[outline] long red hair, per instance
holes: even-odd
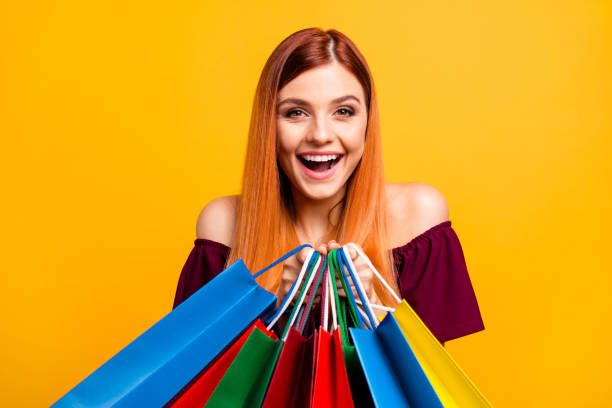
[[[325,31],[318,28],[309,28],[295,32],[280,43],[269,57],[262,71],[256,90],[251,117],[241,193],[238,203],[237,221],[233,236],[233,243],[227,265],[241,258],[253,273],[259,270],[300,244],[294,228],[295,215],[289,181],[277,163],[276,136],[276,108],[278,91],[285,85],[304,71],[336,61],[354,74],[363,87],[368,115],[364,150],[361,160],[347,182],[346,193],[340,210],[339,221],[321,241],[325,242],[334,239],[341,244],[352,242],[359,244],[381,274],[397,292],[397,284],[393,266],[392,254],[387,245],[386,205],[379,119],[379,113],[373,79],[366,61],[353,42],[343,34],[333,29]],[[276,293],[279,287],[282,268],[275,267],[258,278],[258,282],[269,291]],[[384,304],[394,305],[392,298],[374,278],[374,288],[379,298]]]

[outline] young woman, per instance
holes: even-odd
[[[328,250],[350,242],[360,245],[377,269],[402,298],[407,300],[441,343],[484,329],[459,241],[449,221],[447,203],[439,191],[424,183],[384,183],[378,108],[373,80],[367,63],[352,41],[338,31],[310,28],[296,32],[280,43],[270,56],[261,74],[254,99],[241,195],[216,198],[203,207],[197,222],[195,245],[184,266],[179,280],[174,303],[175,307],[233,262],[241,258],[253,273],[302,243],[309,243],[325,254]],[[260,276],[258,282],[282,300],[306,258],[304,250],[280,266]],[[361,259],[357,257],[355,266],[371,299],[376,303],[393,305],[393,300]]]

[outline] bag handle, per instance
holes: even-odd
[[[298,312],[301,308],[302,304],[311,285],[320,268],[319,269],[319,265],[326,262],[326,258],[318,252],[316,252],[317,259],[315,265],[309,270],[306,284],[302,286],[298,299],[291,314],[288,322],[285,327],[281,340],[284,342],[285,341],[289,331],[289,328],[292,327],[298,315]]]
[[[357,325],[362,324],[364,328],[372,328],[367,320],[367,316],[365,320],[362,315],[358,311],[357,303],[351,289],[349,290],[350,286],[348,277],[345,271],[348,267],[345,264],[343,260],[343,253],[337,250],[338,249],[334,249],[329,253],[334,252],[334,258],[338,267],[340,277],[343,288],[348,297],[351,314],[353,319]]]
[[[268,270],[292,256],[298,252],[302,249],[308,247],[312,248],[312,245],[308,244],[304,244],[297,247],[284,255],[275,261],[273,263],[262,269],[253,275],[254,278],[256,278]]]
[[[329,264],[328,267],[324,269],[322,279],[322,292],[320,304],[321,313],[320,318],[320,325],[324,327],[327,331],[328,321],[328,288],[329,288],[328,284]]]
[[[399,297],[376,269],[373,265],[370,260],[361,249],[356,244],[351,242],[347,244],[342,248],[349,247],[354,249],[358,254],[358,256],[363,258],[369,268],[388,291],[396,301],[399,304],[403,300]],[[353,267],[352,262],[349,255],[347,258]]]
[[[330,263],[330,267],[334,276],[334,281],[340,280],[342,286],[345,291],[347,290],[345,282],[343,278],[343,273],[341,273],[339,264],[338,259],[337,249],[332,249],[329,253]],[[349,306],[349,311],[354,320],[356,320],[358,325],[359,321],[355,319],[356,313],[353,307],[353,302],[348,302]],[[341,314],[343,322],[344,324],[340,327],[344,329],[347,327],[346,321],[345,314]]]
[[[334,298],[336,302],[336,310],[338,314],[339,327],[341,340],[343,345],[349,345],[350,343],[348,328],[348,319],[350,319],[356,327],[360,327],[361,321],[355,308],[354,299],[349,298],[353,294],[348,289],[348,284],[339,262],[338,252],[337,248],[330,251],[330,268],[334,283],[339,279],[343,288],[347,294],[348,298],[346,302],[341,302],[337,292],[337,285],[333,285],[334,293]],[[349,308],[348,312],[345,310]]]
[[[331,311],[332,316],[331,327],[327,331],[331,333],[337,328],[338,324],[336,310],[336,304],[334,294],[334,289],[335,285],[332,281],[332,275],[328,272],[327,279],[327,283],[328,287],[327,291],[328,293],[329,303],[326,307],[328,306]],[[329,267],[327,271],[329,272]]]
[[[300,272],[297,278],[292,285],[288,294],[283,301],[281,305],[272,318],[266,329],[270,330],[274,326],[280,317],[285,311],[290,303],[293,299],[299,287],[310,264],[311,259],[315,253],[314,249],[311,249],[309,252]],[[306,244],[295,249],[285,256],[283,260],[296,253],[304,247],[308,246],[312,248],[310,245]],[[256,274],[258,276],[273,266],[280,262],[279,260]]]
[[[350,266],[349,271],[351,277],[356,284],[356,288],[361,301],[360,305],[365,306],[365,310],[371,323],[376,327],[379,323],[378,319],[374,319],[374,308],[390,311],[394,311],[394,308],[389,308],[385,306],[371,304],[368,297],[363,293],[365,292],[359,276],[357,273],[353,274],[351,270],[356,271],[356,269],[347,251],[347,247],[353,248],[358,253],[358,257],[362,257],[368,266],[374,274],[399,304],[402,300],[397,296],[393,290],[382,277],[362,250],[355,243],[349,243],[342,247],[342,256]]]
[[[339,326],[341,329],[341,334],[344,335],[347,333],[342,333],[343,329],[346,325],[340,310],[340,300],[338,294],[336,282],[337,277],[336,276],[336,271],[333,263],[330,263],[330,278],[331,288],[333,292],[333,298],[332,296],[333,304],[333,308],[337,318],[337,322],[334,322],[334,327],[332,331],[336,329]]]
[[[382,305],[375,304],[371,304],[371,307],[374,309],[390,312],[396,311],[395,310],[395,308],[390,307]],[[363,303],[358,299],[355,300],[355,301],[357,305],[362,306],[363,306]]]
[[[356,269],[345,247],[341,247],[341,254],[344,258],[343,259],[349,266],[347,269],[352,280],[355,284],[355,286],[358,295],[362,303],[365,304],[367,316],[370,321],[371,328],[377,327],[376,319],[374,317],[374,313],[371,306],[369,299],[365,293],[363,285],[359,276],[356,272]]]
[[[326,268],[328,259],[324,259],[324,262],[318,270],[315,278],[317,281],[315,287],[311,288],[310,292],[306,301],[306,310],[303,316],[297,326],[297,330],[302,334],[313,306],[317,291],[318,291],[321,283],[325,268]]]
[[[294,289],[295,288],[298,281],[296,276],[296,278],[292,284],[286,296],[278,307],[274,309],[274,313],[273,313],[269,316],[263,319],[264,324],[267,326],[274,317],[276,317],[278,310],[282,308],[287,302],[287,297]],[[309,262],[308,267],[310,267],[314,264],[315,258],[311,256],[310,260],[310,264]]]

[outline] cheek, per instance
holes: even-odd
[[[276,129],[276,140],[277,150],[278,152],[282,152],[287,150],[288,140],[287,132],[286,131],[281,124],[277,122]]]
[[[307,122],[297,123],[288,123],[285,121],[281,120],[276,122],[277,146],[285,152],[290,152],[295,153],[304,138],[307,131]]]
[[[365,128],[358,127],[354,129],[343,138],[343,143],[349,154],[355,155],[361,157],[365,146]]]
[[[277,157],[283,169],[286,173],[289,172],[292,158],[295,154],[297,147],[296,138],[292,137],[291,133],[280,127],[277,127]]]
[[[349,148],[351,154],[353,154],[360,157],[363,153],[365,145],[365,142],[361,136],[360,138],[353,141]]]

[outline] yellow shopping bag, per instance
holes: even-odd
[[[402,300],[393,313],[402,331],[436,393],[445,408],[482,407],[493,407],[491,405],[422,321],[406,300]]]

